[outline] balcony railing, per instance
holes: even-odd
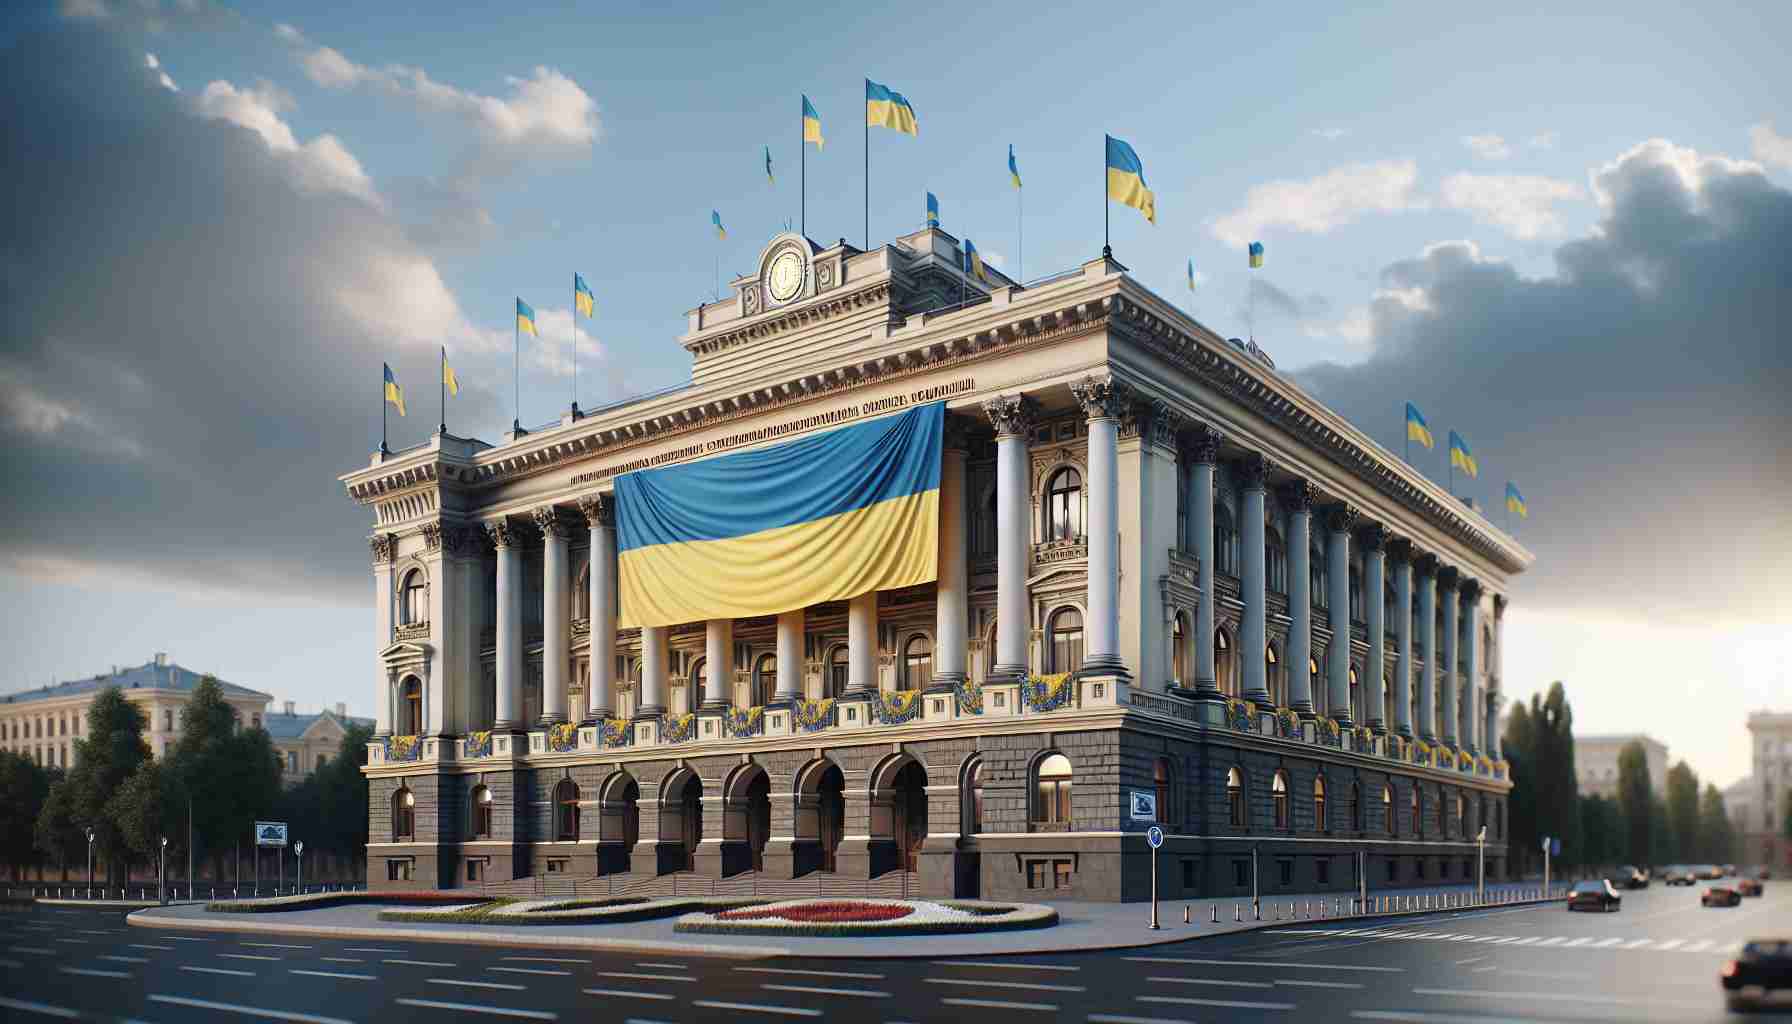
[[[431,632],[431,624],[427,621],[400,624],[394,627],[394,642],[401,641],[427,639]]]

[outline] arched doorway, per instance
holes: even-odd
[[[609,777],[599,790],[599,873],[626,872],[630,870],[632,853],[639,839],[639,786],[636,780],[626,773],[618,772]]]
[[[702,838],[702,783],[694,772],[682,768],[663,784],[660,813],[660,873],[693,870],[695,853]]]
[[[926,772],[918,762],[910,760],[896,775],[892,784],[892,830],[896,845],[898,865],[903,871],[917,872],[920,853],[928,832],[927,823]]]
[[[834,873],[837,869],[837,852],[844,835],[845,806],[844,795],[844,776],[840,768],[831,761],[824,759],[810,762],[797,774],[792,874],[797,877],[812,871]]]
[[[725,876],[748,870],[765,871],[765,850],[770,834],[771,801],[769,777],[764,769],[755,763],[738,768],[727,781],[725,791],[721,874]]]

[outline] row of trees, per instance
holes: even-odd
[[[1634,741],[1619,752],[1617,796],[1580,795],[1574,765],[1573,712],[1562,683],[1557,681],[1542,695],[1533,695],[1530,705],[1516,704],[1508,718],[1503,743],[1514,786],[1510,799],[1509,817],[1512,855],[1528,868],[1541,866],[1540,840],[1544,835],[1561,839],[1565,866],[1589,868],[1625,863],[1658,866],[1679,862],[1727,862],[1737,857],[1739,841],[1719,790],[1708,783],[1701,794],[1698,776],[1683,759],[1668,771],[1664,794],[1654,794],[1643,744]],[[1792,835],[1792,811],[1789,807],[1788,835]]]
[[[209,863],[213,879],[225,878],[224,865],[249,838],[254,820],[286,819],[311,851],[359,864],[366,844],[367,786],[359,771],[369,734],[365,727],[351,727],[338,754],[299,786],[283,791],[278,757],[265,730],[241,728],[217,681],[208,676],[197,685],[181,714],[181,736],[164,760],[156,760],[143,736],[147,724],[143,711],[114,687],[100,692],[88,709],[86,736],[75,740],[74,766],[67,770],[42,768],[27,757],[0,753],[0,853],[17,878],[21,868],[48,863],[62,869],[85,865],[90,843],[97,870],[113,885],[123,884],[133,863],[156,863],[165,837],[170,874],[185,874],[190,823],[194,864]]]

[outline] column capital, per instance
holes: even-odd
[[[393,560],[396,548],[396,539],[393,534],[386,532],[379,532],[369,536],[369,543],[372,564],[376,566],[384,564],[390,564]]]
[[[440,550],[442,546],[443,524],[438,520],[424,523],[419,529],[424,538],[426,552],[434,553]]]
[[[1355,507],[1346,503],[1338,503],[1327,507],[1325,514],[1326,525],[1331,532],[1348,534],[1352,529],[1360,517],[1360,511]]]
[[[1131,386],[1111,376],[1098,377],[1090,375],[1070,384],[1070,390],[1089,419],[1107,418],[1116,419],[1128,413],[1136,400]]]
[[[1416,574],[1421,578],[1429,578],[1437,575],[1439,567],[1439,560],[1436,555],[1425,553],[1418,553],[1413,562]]]
[[[1464,602],[1472,604],[1478,600],[1482,592],[1482,585],[1476,578],[1464,576],[1459,586],[1459,591]]]
[[[1283,484],[1278,491],[1278,495],[1284,505],[1294,512],[1311,511],[1319,497],[1318,488],[1305,478],[1297,478]]]
[[[1357,528],[1356,541],[1360,549],[1366,553],[1382,551],[1390,541],[1390,535],[1385,525],[1378,522],[1366,520]]]
[[[1160,398],[1142,402],[1136,402],[1130,405],[1120,422],[1119,437],[1142,437],[1150,444],[1169,449],[1174,448],[1184,417]]]
[[[972,440],[972,424],[961,416],[945,415],[944,420],[942,447],[944,451],[954,451],[966,453],[970,451]]]
[[[1396,566],[1407,564],[1412,561],[1415,548],[1412,541],[1408,538],[1390,534],[1387,539],[1386,546],[1389,557]]]
[[[556,507],[550,505],[535,508],[530,511],[530,517],[543,536],[563,540],[569,536],[568,526]]]
[[[601,494],[590,494],[578,498],[578,508],[585,517],[590,528],[615,527],[615,505],[613,496]]]
[[[1456,590],[1460,580],[1460,571],[1454,566],[1442,566],[1437,573],[1438,588],[1442,592],[1448,592]]]
[[[521,528],[513,521],[507,517],[485,522],[484,527],[488,539],[493,546],[499,550],[520,546],[523,538]]]
[[[1507,605],[1507,599],[1504,594],[1496,593],[1493,596],[1494,609],[1496,618],[1502,618]]]
[[[1260,453],[1249,453],[1235,463],[1235,471],[1239,479],[1241,490],[1248,491],[1265,491],[1268,478],[1274,467],[1273,461]]]
[[[1217,463],[1219,450],[1224,440],[1224,434],[1206,423],[1195,422],[1184,433],[1182,437],[1184,456],[1193,464],[1213,465]]]
[[[998,439],[1013,438],[1029,439],[1038,417],[1038,406],[1035,400],[1024,394],[995,396],[983,402],[984,411],[996,429]]]

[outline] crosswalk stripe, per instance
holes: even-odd
[[[1692,953],[1703,952],[1712,944],[1710,940],[1699,940],[1683,947],[1682,951]]]

